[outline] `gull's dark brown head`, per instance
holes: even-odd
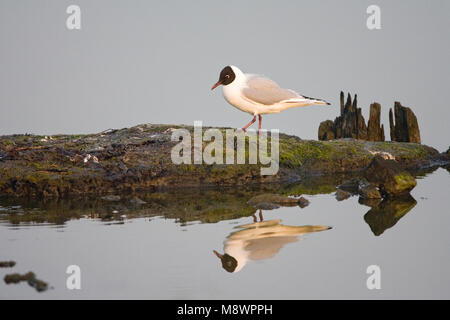
[[[220,74],[218,82],[214,84],[214,86],[210,89],[212,90],[219,86],[220,85],[227,85],[231,83],[235,80],[236,76],[232,68],[233,67],[227,66],[224,68],[223,68]]]
[[[225,253],[223,255],[219,253],[215,250],[213,250],[213,253],[220,259],[222,263],[222,267],[227,271],[231,273],[235,270],[238,264],[236,259],[233,257]]]

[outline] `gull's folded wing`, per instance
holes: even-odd
[[[263,76],[259,75],[247,75],[247,87],[242,90],[244,97],[252,101],[262,104],[267,105],[271,105],[276,104],[282,102],[286,100],[295,99],[305,99],[300,95],[293,91],[288,89],[284,89],[280,87],[273,81]]]

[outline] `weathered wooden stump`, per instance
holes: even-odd
[[[421,143],[420,132],[417,119],[415,115],[411,109],[407,107],[402,106],[400,102],[395,102],[394,108],[395,122],[394,121],[394,117],[391,108],[389,112],[390,130],[391,141]]]
[[[380,104],[375,102],[370,105],[370,117],[368,123],[368,139],[366,140],[373,141],[384,141],[385,139],[384,130],[384,126],[382,125],[380,126],[381,105]]]

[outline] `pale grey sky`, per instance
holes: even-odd
[[[339,91],[357,93],[367,121],[371,101],[382,103],[382,120],[389,138],[388,109],[397,101],[412,108],[418,117],[423,142],[444,151],[449,147],[450,92],[450,39],[450,2],[445,0],[421,1],[348,0],[268,1],[172,1],[1,0],[0,7],[0,134],[23,133],[49,134],[64,133],[86,133],[131,126],[141,123],[176,123],[192,124],[196,120],[202,120],[205,125],[242,127],[252,118],[227,104],[219,91],[209,91],[221,69],[228,64],[236,65],[245,72],[266,74],[283,86],[303,94],[328,100],[333,106],[291,109],[278,114],[263,117],[263,128],[273,128],[305,138],[317,139],[317,129],[321,121],[335,118],[339,112]],[[77,31],[66,30],[66,7],[71,4],[80,5],[82,14],[82,29]],[[366,28],[366,8],[371,4],[380,5],[382,30],[371,31]]]

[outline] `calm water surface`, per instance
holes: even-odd
[[[449,204],[450,176],[447,170],[441,168],[421,176],[409,199],[367,205],[359,203],[357,195],[339,203],[334,196],[334,188],[341,178],[337,177],[281,187],[274,190],[196,190],[137,195],[147,204],[137,204],[130,201],[134,196],[122,196],[122,201],[107,201],[99,199],[76,199],[44,203],[3,199],[0,203],[0,260],[13,260],[18,263],[14,268],[0,269],[0,298],[59,298],[212,299],[255,299],[361,298],[365,299],[396,298],[450,298]],[[254,195],[273,191],[287,195],[302,195],[311,201],[307,208],[289,207],[260,211],[245,203]],[[3,278],[7,273],[32,271],[52,287],[40,294],[25,283],[5,285]],[[80,266],[82,290],[67,290],[66,285],[66,267],[73,264]],[[368,265],[378,265],[381,269],[381,290],[367,290]],[[223,266],[218,256],[226,255]]]

